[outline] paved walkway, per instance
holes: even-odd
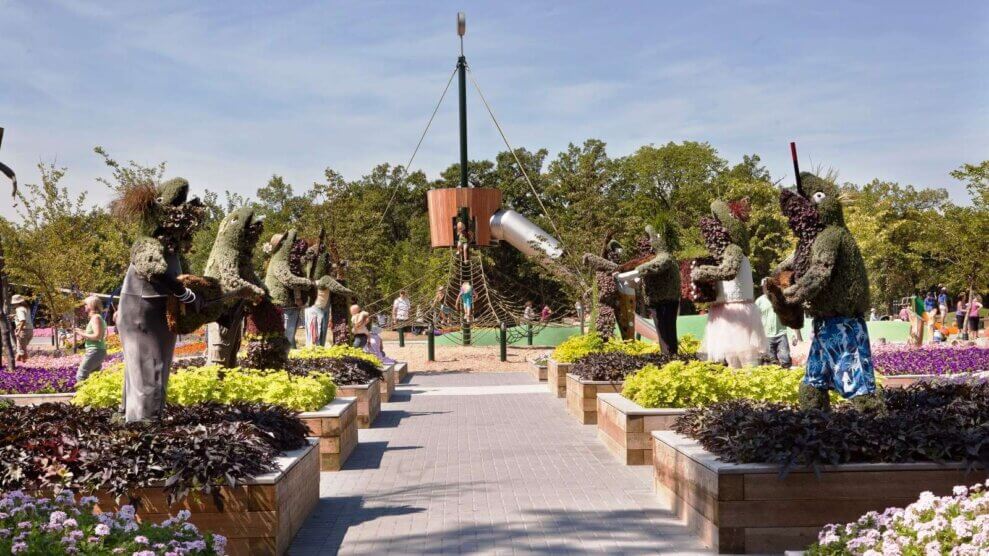
[[[624,467],[597,441],[595,426],[582,426],[566,413],[563,400],[554,399],[526,373],[447,373],[413,374],[382,411],[373,428],[360,431],[360,443],[341,472],[321,474],[321,501],[291,546],[290,555],[359,554],[706,554],[710,553],[660,506],[653,492],[650,466]]]

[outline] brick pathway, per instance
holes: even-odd
[[[563,400],[553,399],[525,373],[438,373],[413,375],[384,409],[372,429],[360,430],[360,444],[341,472],[322,474],[320,503],[294,541],[291,555],[339,554],[581,554],[593,552],[611,554],[706,554],[710,553],[660,506],[652,490],[650,467],[627,467],[619,464],[596,439],[596,427],[580,425],[566,413]]]

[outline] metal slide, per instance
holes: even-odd
[[[559,241],[541,228],[516,211],[508,209],[500,209],[493,214],[490,219],[491,238],[508,243],[527,256],[537,258],[544,257],[553,260],[559,259],[563,253],[563,248]]]

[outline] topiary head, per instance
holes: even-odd
[[[287,257],[292,246],[294,245],[297,234],[296,229],[290,229],[287,233],[277,234],[273,235],[264,247],[265,251],[274,257],[280,255]]]
[[[652,251],[656,254],[669,254],[671,250],[671,246],[666,234],[661,231],[657,232],[652,225],[646,225],[645,231],[649,239],[649,243]]]
[[[801,172],[801,195],[813,203],[822,223],[826,225],[834,225],[845,226],[841,201],[841,192],[837,185],[808,172]]]
[[[721,200],[714,200],[711,204],[711,210],[713,217],[719,221],[727,230],[732,242],[740,247],[745,254],[749,254],[749,236],[746,223],[749,215],[748,204],[747,200],[738,201],[730,203],[727,203]]]
[[[217,234],[216,243],[225,247],[236,250],[244,248],[249,251],[254,247],[263,229],[263,217],[257,215],[255,209],[248,207],[241,207],[228,214],[220,223]]]

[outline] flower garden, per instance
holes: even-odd
[[[604,341],[590,333],[564,342],[552,353],[547,367],[566,370],[567,409],[583,424],[596,424],[599,439],[623,464],[653,466],[657,493],[703,541],[722,553],[775,552],[798,549],[814,554],[980,554],[986,551],[989,507],[980,484],[970,489],[963,486],[985,480],[989,454],[989,383],[984,377],[989,349],[973,345],[912,348],[901,345],[875,345],[873,355],[883,388],[878,407],[856,407],[831,392],[831,410],[801,409],[799,390],[805,369],[767,365],[737,369],[695,358],[696,344],[688,339],[685,350],[670,358],[636,342]],[[907,384],[887,384],[902,376],[924,377]]]

